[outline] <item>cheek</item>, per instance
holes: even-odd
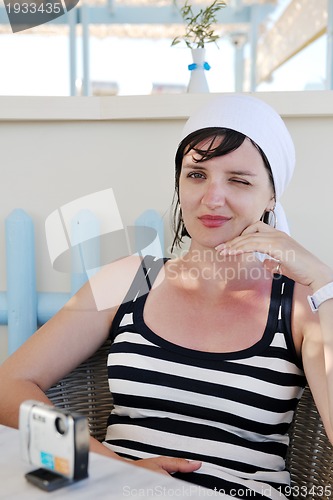
[[[261,216],[262,216],[266,206],[266,201],[260,195],[254,196],[252,194],[238,198],[237,202],[231,204],[234,211],[239,217],[239,218],[245,226],[247,226],[260,220]]]
[[[185,195],[183,194],[185,193],[180,193],[179,200],[180,198],[180,206],[182,211],[183,217],[186,217],[193,212],[194,206],[193,199]]]
[[[181,207],[185,209],[185,207],[194,205],[198,196],[198,190],[193,189],[193,186],[188,185],[185,181],[183,184],[180,179],[179,188],[179,198]]]

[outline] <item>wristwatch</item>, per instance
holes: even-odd
[[[310,307],[313,312],[317,312],[320,305],[325,301],[329,299],[333,299],[333,282],[331,282],[319,289],[312,295],[307,297]]]

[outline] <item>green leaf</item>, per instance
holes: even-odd
[[[186,27],[185,34],[181,37],[176,37],[171,44],[172,46],[180,42],[180,39],[183,39],[188,48],[193,48],[197,47],[203,49],[205,44],[215,42],[219,39],[219,35],[215,31],[213,25],[217,23],[217,18],[216,16],[217,12],[226,6],[225,0],[215,0],[205,8],[199,8],[199,11],[194,12],[190,0],[186,0],[183,6],[179,8],[178,1],[180,0],[173,0],[174,4],[180,13]]]

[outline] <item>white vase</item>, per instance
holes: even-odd
[[[194,48],[196,49],[191,49],[193,64],[189,65],[190,75],[190,79],[188,87],[186,92],[193,93],[204,93],[209,92],[209,89],[206,77],[206,71],[210,68],[208,64],[205,60],[205,56],[206,50],[203,48]]]

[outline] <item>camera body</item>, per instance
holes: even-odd
[[[25,461],[71,480],[79,480],[88,476],[89,440],[89,431],[86,417],[33,400],[28,400],[21,403],[19,417],[19,426],[22,457]]]

